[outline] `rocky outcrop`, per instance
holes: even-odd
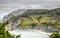
[[[14,11],[11,13],[3,17],[5,18],[2,19],[3,23],[4,21],[8,21],[10,23],[6,26],[9,28],[10,27],[11,29],[11,26],[14,30],[15,28],[26,29],[37,29],[48,32],[59,31],[60,31],[59,29],[52,27],[54,26],[49,26],[45,25],[41,27],[37,26],[39,25],[39,21],[43,16],[44,15],[49,17],[53,17],[51,19],[53,20],[53,18],[56,18],[54,20],[59,20],[60,20],[60,8],[56,9],[49,10],[43,9],[19,9],[15,11]],[[25,20],[33,21],[33,23],[37,23],[37,25],[33,27],[28,25],[27,27],[22,27],[18,25],[22,23],[23,22],[27,22]],[[33,16],[35,15],[37,15],[35,16],[40,15],[36,18],[34,18]],[[39,16],[42,15],[42,17]],[[57,19],[58,16],[59,19]],[[32,16],[30,16],[31,14]],[[32,17],[33,17],[32,19],[31,17]],[[45,18],[44,17],[44,19],[45,19]],[[39,20],[36,20],[37,19]]]
[[[12,18],[12,17],[21,15],[26,11],[28,10],[26,9],[19,9],[15,11],[14,11],[11,13],[3,17],[2,22],[6,21]]]

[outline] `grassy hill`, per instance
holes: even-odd
[[[9,23],[13,23],[13,27],[14,25],[15,27],[14,22],[16,25],[19,21],[20,23],[16,26],[24,27],[24,28],[29,26],[33,27],[38,26],[39,27],[48,26],[46,27],[51,26],[54,28],[60,29],[60,9],[58,8],[56,9],[49,10],[43,9],[28,9],[27,11],[20,15],[11,17],[12,18],[8,19]],[[9,17],[8,16],[8,18],[9,18]]]

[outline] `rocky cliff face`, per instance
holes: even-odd
[[[9,25],[6,25],[9,26],[11,24],[11,26],[14,29],[16,28],[19,27],[19,28],[25,28],[26,30],[27,28],[31,28],[32,29],[33,27],[37,29],[40,29],[40,30],[42,29],[42,30],[45,30],[45,31],[48,30],[48,31],[52,31],[52,29],[51,28],[53,28],[54,29],[54,28],[57,28],[55,29],[56,31],[58,30],[59,31],[60,27],[57,27],[58,26],[60,25],[58,23],[60,23],[60,8],[57,8],[58,9],[46,10],[46,9],[18,9],[19,10],[13,11],[13,12],[5,16],[4,17],[2,21],[9,21]],[[42,27],[40,27],[41,25]],[[54,24],[56,24],[54,25]],[[36,26],[36,25],[38,25]],[[58,25],[57,25],[58,24]],[[48,25],[48,26],[47,25]],[[52,25],[53,25],[53,26]],[[56,27],[55,27],[56,26]],[[54,28],[53,27],[54,27]],[[57,30],[56,30],[57,29]]]
[[[15,11],[14,11],[11,13],[5,16],[4,16],[2,20],[3,22],[6,21],[15,16],[18,16],[22,14],[26,11],[28,10],[26,9],[19,9]]]

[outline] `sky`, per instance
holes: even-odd
[[[10,13],[15,10],[20,9],[49,9],[60,8],[60,0],[0,0],[0,17],[3,18],[3,16],[4,16]]]

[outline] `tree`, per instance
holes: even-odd
[[[50,38],[60,38],[60,36],[59,32],[55,32],[48,37]]]
[[[0,23],[0,38],[19,38],[20,36],[19,35],[15,36],[16,35],[12,35],[8,32],[9,31],[4,28],[6,24],[7,26],[8,22],[3,22],[5,23]]]

